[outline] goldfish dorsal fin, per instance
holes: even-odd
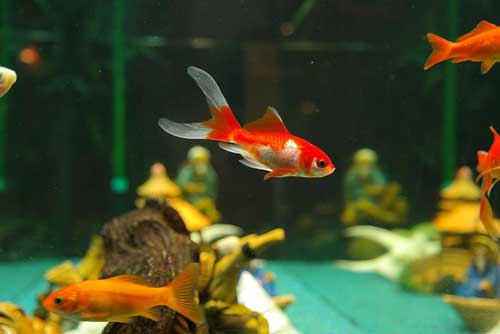
[[[262,132],[283,132],[288,133],[288,131],[276,109],[272,107],[268,107],[266,111],[263,116],[259,119],[253,122],[251,122],[245,125],[244,128],[249,131]]]
[[[471,37],[478,35],[487,31],[499,28],[500,27],[496,25],[489,22],[485,20],[483,20],[470,32],[459,37],[456,41],[459,42],[463,41]]]
[[[132,275],[118,275],[120,276],[116,276],[108,278],[108,280],[113,280],[122,282],[126,282],[145,286],[154,287],[151,283],[140,277]]]

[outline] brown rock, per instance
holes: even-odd
[[[198,262],[199,254],[198,246],[191,241],[185,226],[176,211],[165,205],[161,205],[155,202],[148,202],[143,208],[132,211],[113,219],[104,226],[101,234],[104,240],[106,258],[106,262],[101,274],[101,278],[105,278],[118,275],[128,274],[140,276],[155,286],[163,286],[176,277],[189,263]],[[160,321],[156,322],[137,316],[130,324],[111,323],[105,328],[104,333],[154,334],[187,333],[196,333],[196,326],[171,310],[165,307],[160,307],[162,316]]]

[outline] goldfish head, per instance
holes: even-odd
[[[335,167],[333,163],[327,154],[317,147],[313,146],[311,148],[304,152],[304,150],[301,156],[302,162],[306,170],[308,171],[307,176],[312,177],[323,177],[333,173],[335,171]]]
[[[67,315],[75,314],[78,310],[78,305],[79,297],[78,290],[70,286],[66,286],[54,292],[45,298],[42,303],[43,305],[48,311],[60,314]]]

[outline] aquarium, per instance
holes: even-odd
[[[160,334],[275,334],[500,333],[500,205],[496,183],[500,178],[500,119],[499,113],[500,57],[500,2],[489,0],[404,1],[400,0],[256,0],[252,1],[148,0],[71,1],[57,0],[0,0],[0,334]]]

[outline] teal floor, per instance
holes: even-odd
[[[360,333],[381,334],[399,333],[403,334],[422,333],[445,334],[458,334],[467,332],[462,322],[451,307],[441,302],[438,297],[412,294],[401,290],[399,286],[376,275],[351,273],[335,268],[327,263],[283,262],[271,262],[268,267],[278,275],[278,293],[295,293],[297,302],[288,308],[287,312],[294,325],[305,334],[356,334]],[[23,306],[26,311],[31,312],[35,305],[35,295],[46,287],[43,277],[44,270],[59,262],[55,260],[39,260],[35,261],[0,264],[0,301],[8,300]]]

